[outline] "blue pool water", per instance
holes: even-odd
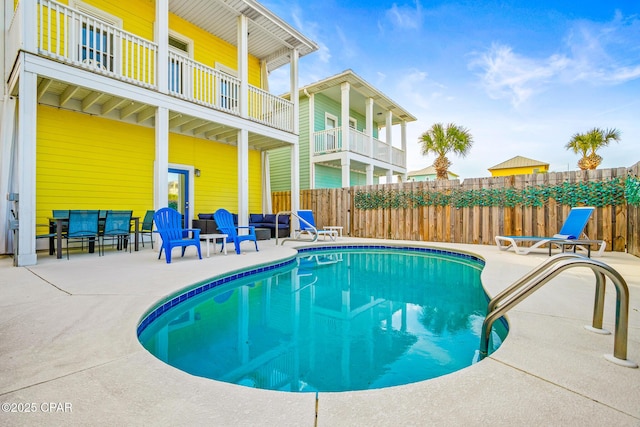
[[[440,250],[384,247],[302,250],[296,258],[270,266],[209,280],[173,296],[149,312],[138,326],[139,340],[147,350],[168,364],[191,374],[250,387],[295,392],[362,390],[380,388],[421,381],[447,374],[471,365],[479,346],[481,325],[486,311],[487,298],[481,286],[480,275],[484,263],[473,256]],[[496,348],[507,333],[504,323],[496,322],[493,343]]]

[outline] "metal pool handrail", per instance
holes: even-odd
[[[605,276],[610,277],[616,288],[616,313],[613,355],[605,355],[606,359],[623,366],[636,368],[639,366],[631,361],[627,360],[627,346],[629,295],[628,287],[625,281],[617,271],[608,265],[577,254],[558,254],[536,268],[492,299],[489,304],[490,309],[483,323],[480,347],[480,360],[488,355],[488,349],[492,325],[496,320],[505,315],[508,311],[563,271],[575,267],[588,267],[596,274],[596,301],[594,307],[594,329],[599,321],[601,327],[604,295]],[[496,305],[504,300],[504,304]]]
[[[313,229],[316,232],[313,234],[313,238],[309,239],[291,238],[291,237],[283,239],[281,244],[283,245],[285,241],[293,240],[298,241],[306,241],[313,242],[317,241],[318,233],[316,227],[311,224],[303,218],[302,218],[296,213],[292,211],[281,211],[276,214],[276,225],[279,224],[278,220],[280,214],[291,215],[295,216],[300,221],[301,221],[309,227]],[[276,231],[276,247],[278,244],[278,234]]]

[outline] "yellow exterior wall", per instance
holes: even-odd
[[[194,41],[194,46],[193,59],[198,62],[210,67],[215,68],[216,62],[220,63],[237,71],[237,51],[236,46],[230,44],[214,36],[209,33],[174,14],[169,14],[169,28],[174,31]],[[248,84],[261,88],[260,69],[260,64],[258,59],[249,55]]]
[[[176,134],[170,134],[169,155],[169,162],[174,164],[191,165],[201,170],[201,176],[194,178],[194,189],[195,199],[191,205],[195,217],[200,213],[211,213],[220,208],[224,208],[234,213],[238,212],[238,182],[237,151],[236,147],[225,144],[221,144],[188,136]],[[261,163],[260,151],[249,150],[249,212],[262,212]]]
[[[146,210],[153,209],[153,174],[155,155],[154,129],[46,106],[39,106],[37,119],[36,190],[36,224],[46,224],[54,209],[69,209],[134,210],[134,216],[144,217]],[[213,211],[222,207],[237,213],[238,194],[237,149],[229,145],[177,134],[170,134],[169,147],[169,163],[191,165],[201,170],[201,176],[194,178],[194,198],[192,205],[194,214]],[[260,151],[249,150],[249,212],[262,212],[261,163]],[[38,233],[46,232],[39,229]]]
[[[40,105],[37,112],[36,183],[36,224],[46,224],[54,209],[95,209],[134,210],[134,216],[143,216],[147,209],[153,209],[154,130],[150,128],[122,123],[93,116]]]
[[[121,19],[123,25],[122,29],[148,40],[154,40],[155,2],[148,0],[144,1],[140,0],[118,1],[108,0],[82,0],[83,3],[94,7]],[[68,0],[61,3],[69,4]]]
[[[548,166],[544,165],[539,165],[541,166],[530,167],[508,168],[504,169],[492,170],[490,172],[493,177],[505,176],[516,175],[531,174],[535,174],[534,169],[537,169],[537,173],[544,173],[548,172]]]

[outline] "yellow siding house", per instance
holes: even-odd
[[[238,213],[240,226],[248,223],[248,213],[262,211],[264,158],[270,149],[287,147],[293,150],[298,142],[298,101],[269,94],[267,80],[269,72],[285,65],[290,72],[291,93],[298,93],[298,59],[317,50],[317,45],[254,0],[134,0],[124,1],[90,0],[4,0],[0,13],[2,53],[0,68],[4,84],[0,115],[0,254],[13,252],[15,265],[31,265],[37,263],[36,224],[46,223],[54,209],[128,209],[141,218],[147,210],[168,206],[170,196],[185,218],[186,226],[197,213],[224,208]],[[298,186],[294,175],[291,186]]]
[[[498,164],[488,169],[493,177],[501,176],[520,175],[526,174],[547,173],[549,169],[549,164],[539,161],[520,156],[518,156]]]

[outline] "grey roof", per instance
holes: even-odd
[[[419,170],[413,171],[408,172],[407,177],[415,176],[436,175],[436,171],[434,166],[432,165],[425,168]],[[448,171],[449,174],[457,177],[458,175],[450,171]]]
[[[528,158],[521,156],[517,156],[491,167],[487,170],[503,169],[524,167],[545,166],[549,166],[549,163],[544,162]]]

